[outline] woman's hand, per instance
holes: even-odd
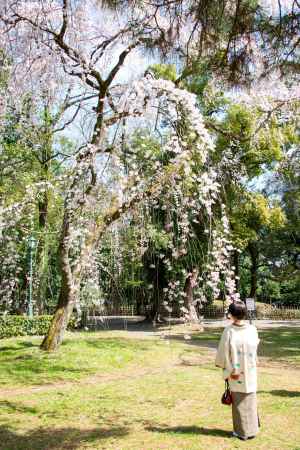
[[[238,380],[240,376],[239,374],[238,374],[234,371],[233,371],[230,376],[230,378],[234,380]]]

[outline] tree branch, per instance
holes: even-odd
[[[53,130],[53,133],[56,133],[62,131],[69,125],[74,121],[78,114],[81,108],[81,105],[80,102],[76,109],[74,113],[70,119],[64,123],[65,124],[61,127]]]
[[[63,0],[63,21],[61,29],[59,33],[59,38],[62,39],[63,39],[67,29],[68,21],[68,0]]]
[[[108,88],[112,82],[118,72],[122,66],[127,56],[131,51],[133,49],[139,44],[137,43],[133,43],[124,50],[119,56],[118,62],[113,68],[110,72],[107,78],[104,82],[105,87]]]

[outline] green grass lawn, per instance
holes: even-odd
[[[300,450],[300,329],[281,329],[260,331],[261,345],[260,352],[259,407],[262,425],[261,431],[255,441],[243,442],[231,438],[231,409],[219,403],[223,388],[220,371],[213,366],[215,349],[221,330],[207,330],[203,333],[192,332],[192,339],[184,340],[182,329],[171,329],[171,335],[161,339],[149,336],[145,340],[131,332],[113,331],[68,334],[63,345],[56,354],[43,354],[37,349],[41,339],[35,337],[0,340],[0,450],[95,449],[135,450],[182,449],[252,449],[281,450],[285,449]]]

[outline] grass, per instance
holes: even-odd
[[[181,329],[172,329],[171,334],[164,339],[158,339],[152,336],[144,339],[128,332],[110,331],[68,334],[64,344],[56,355],[42,354],[38,348],[39,338],[19,338],[0,341],[0,450],[112,449],[117,450],[147,450],[172,449],[199,450],[209,448],[213,450],[236,448],[266,450],[300,449],[300,385],[300,329],[287,329],[266,330],[261,332],[259,402],[262,429],[255,441],[241,442],[229,437],[232,428],[230,408],[221,405],[220,401],[223,385],[219,370],[214,367],[214,350],[220,335],[220,330],[207,330],[203,333],[192,332],[192,339],[184,340]]]
[[[1,364],[0,369],[0,385],[11,386],[25,386],[39,384],[46,384],[61,381],[78,381],[84,377],[98,373],[107,374],[123,370],[132,363],[147,363],[147,358],[154,356],[155,352],[151,344],[145,341],[135,341],[126,339],[103,336],[99,334],[89,334],[77,333],[72,336],[71,332],[57,353],[47,354],[39,350],[40,337],[7,339],[0,341]]]

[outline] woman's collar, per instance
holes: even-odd
[[[240,328],[245,327],[247,324],[248,323],[244,322],[239,323],[233,322],[232,325],[233,325]]]

